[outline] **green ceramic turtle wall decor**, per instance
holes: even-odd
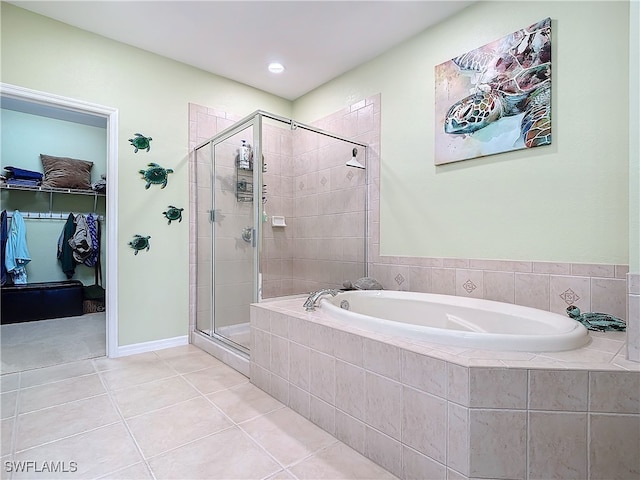
[[[149,239],[152,237],[148,236],[143,236],[136,234],[133,239],[129,242],[129,246],[134,250],[134,255],[137,255],[140,250],[146,249],[146,251],[149,251],[150,247]]]
[[[176,221],[180,222],[182,221],[182,212],[185,208],[180,208],[170,205],[169,204],[167,211],[163,212],[164,216],[168,219],[168,224],[170,225],[172,221],[178,220]]]
[[[135,133],[133,138],[129,139],[129,141],[134,148],[134,153],[136,153],[140,150],[145,150],[149,153],[150,147],[150,142],[152,139],[151,137],[147,137],[139,133]]]
[[[161,188],[165,188],[167,184],[168,178],[168,174],[173,173],[173,169],[166,169],[155,163],[149,163],[147,170],[139,170],[139,172],[146,181],[145,189],[149,189],[152,184],[160,184]]]

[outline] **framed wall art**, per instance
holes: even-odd
[[[551,19],[547,18],[497,40],[456,57],[435,67],[435,164],[438,165],[526,148],[531,148],[551,144]]]

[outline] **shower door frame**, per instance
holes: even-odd
[[[210,338],[218,341],[244,355],[249,356],[249,348],[235,342],[215,331],[215,290],[216,286],[215,245],[216,241],[215,230],[215,166],[215,146],[249,128],[253,128],[252,137],[254,158],[261,158],[262,132],[262,119],[260,115],[253,114],[235,123],[228,128],[220,132],[207,141],[196,146],[195,151],[209,146],[210,150],[211,174],[211,186],[209,203],[210,207],[211,239],[211,288],[209,292],[211,300],[210,323],[210,334],[198,329],[196,321],[195,331]],[[262,237],[261,207],[262,203],[262,188],[253,188],[253,229],[251,237],[252,259],[252,303],[258,302],[260,298],[260,266],[261,244],[258,240]],[[260,166],[253,169],[253,186],[262,186],[262,161],[253,163]]]
[[[289,125],[292,130],[300,128],[364,148],[364,158],[366,169],[365,183],[364,246],[363,262],[365,275],[368,275],[369,265],[368,239],[369,223],[369,189],[370,185],[369,156],[369,145],[337,134],[333,133],[284,117],[261,110],[257,110],[207,140],[195,146],[194,152],[209,145],[211,149],[210,154],[212,182],[215,181],[215,145],[222,142],[248,128],[253,126],[254,182],[253,201],[253,225],[254,231],[252,237],[253,247],[252,303],[262,302],[262,275],[260,270],[262,251],[263,226],[262,217],[262,207],[263,155],[262,150],[263,118],[274,120]],[[193,333],[198,335],[193,342],[201,346],[217,357],[226,362],[233,359],[216,349],[211,351],[196,338],[203,338],[223,348],[227,347],[231,349],[231,354],[238,354],[248,361],[250,350],[215,332],[215,265],[214,258],[215,240],[214,229],[215,225],[213,218],[215,209],[214,200],[214,188],[212,183],[209,205],[211,205],[210,220],[212,224],[211,267],[212,281],[209,293],[211,300],[210,323],[211,327],[209,335],[198,328],[196,317]],[[237,364],[233,367],[240,370],[248,369],[248,364],[241,369]],[[259,168],[254,167],[259,164]]]

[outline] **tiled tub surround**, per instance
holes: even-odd
[[[593,340],[587,347],[572,351],[540,354],[470,350],[393,338],[336,324],[321,311],[304,312],[301,298],[289,298],[251,305],[251,382],[401,478],[596,479],[633,479],[640,475],[640,365],[625,359],[623,332],[592,333]]]

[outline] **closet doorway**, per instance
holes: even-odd
[[[33,261],[26,265],[27,286],[6,287],[14,280],[11,274],[2,286],[2,374],[20,371],[101,356],[117,357],[117,197],[114,182],[108,180],[117,178],[117,127],[118,113],[116,109],[21,87],[0,83],[3,123],[3,137],[2,166],[4,175],[7,166],[46,173],[40,154],[92,161],[89,188],[72,188],[68,186],[21,184],[17,176],[1,185],[2,209],[9,218],[17,216],[27,234],[27,244]],[[93,237],[101,252],[97,266],[95,254],[85,262],[76,259],[73,272],[64,269],[56,257],[58,240],[70,219],[101,226],[101,234],[96,242],[96,231],[92,228]],[[96,284],[96,277],[106,293],[103,301],[87,301],[84,286]],[[14,137],[27,133],[33,127],[32,144],[29,148]],[[65,134],[71,137],[57,143],[45,137]],[[30,302],[42,302],[43,308],[27,308]],[[77,145],[79,149],[66,151],[68,144]],[[73,171],[78,164],[71,161]],[[15,219],[8,218],[9,227]],[[82,302],[82,308],[78,310],[78,301]],[[89,153],[83,156],[82,147]],[[17,130],[8,131],[9,125]],[[107,180],[104,187],[103,174]]]

